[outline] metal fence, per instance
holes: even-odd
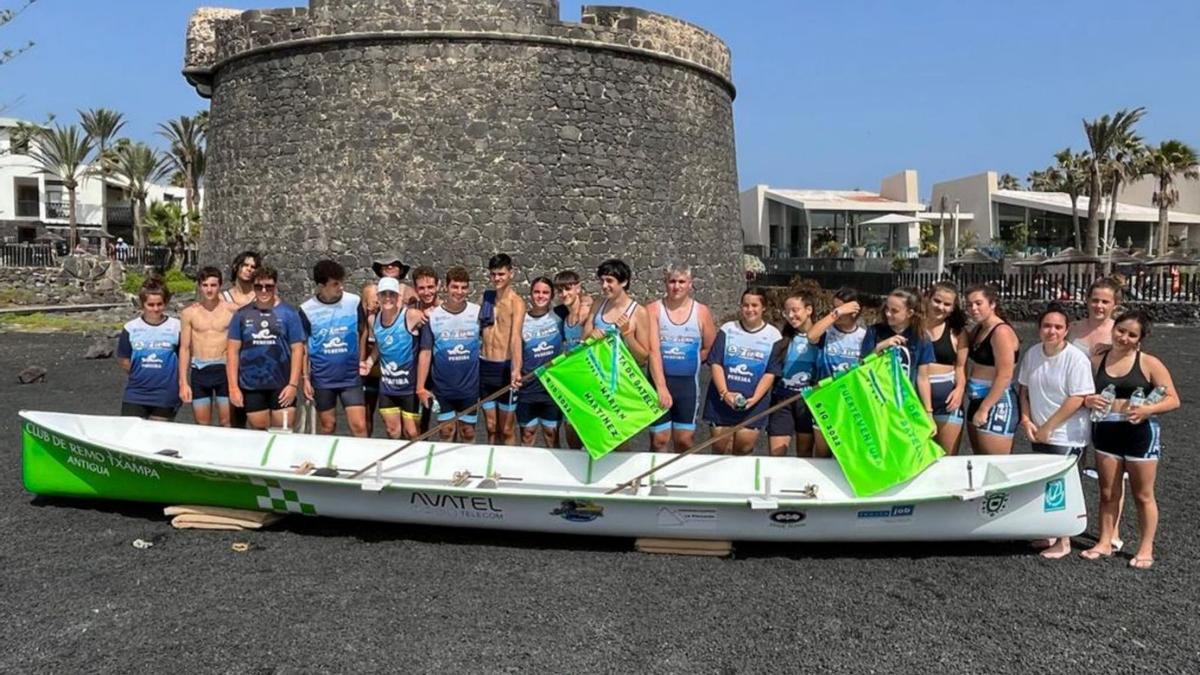
[[[0,267],[50,267],[57,264],[52,244],[6,243],[0,245]]]
[[[53,267],[59,265],[59,259],[67,253],[65,243],[56,244],[50,243],[0,243],[0,267],[10,268],[29,267]],[[127,265],[165,268],[171,260],[171,252],[168,247],[160,246],[112,248],[110,245],[107,256],[118,260]],[[198,253],[193,247],[183,250],[183,266],[193,266],[197,263]],[[88,249],[89,254],[97,254],[93,247]]]

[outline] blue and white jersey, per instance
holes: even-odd
[[[403,396],[413,394],[415,390],[418,337],[408,330],[407,318],[410,308],[402,308],[390,326],[383,325],[382,312],[376,313],[373,323],[373,330],[379,355],[380,381],[380,391],[384,394],[394,396]],[[421,310],[411,309],[417,313]]]
[[[480,305],[469,302],[457,313],[450,312],[443,304],[431,311],[428,321],[422,329],[420,339],[420,350],[432,350],[431,371],[432,385],[439,397],[476,400],[479,395],[479,362],[481,346],[481,327],[479,321]]]
[[[178,355],[181,325],[177,318],[167,318],[158,325],[149,324],[140,316],[131,320],[124,325],[120,336],[117,353],[119,358],[129,359],[131,363],[129,377],[123,397],[124,402],[155,407],[174,408],[180,406],[178,378]]]
[[[843,332],[835,326],[830,326],[821,337],[818,345],[822,351],[818,363],[818,378],[822,379],[838,373],[844,372],[857,365],[861,362],[861,347],[866,334],[866,329],[858,325],[852,332]]]
[[[522,326],[522,375],[526,375],[549,362],[563,352],[565,342],[563,328],[563,321],[552,311],[536,317],[527,313]],[[541,382],[535,377],[521,387],[519,394],[521,400],[534,402],[550,400],[549,396]]]
[[[311,379],[314,389],[337,389],[360,385],[360,380],[358,372],[360,357],[359,353],[358,328],[364,317],[359,296],[345,291],[337,302],[326,303],[315,296],[301,305],[300,314],[307,336],[307,347]]]
[[[697,303],[693,300],[689,315],[682,324],[675,324],[670,318],[664,303],[659,302],[658,322],[660,341],[660,352],[665,376],[694,378],[699,371],[701,362],[700,356],[703,338],[698,316]]]
[[[775,393],[787,396],[800,392],[806,388],[816,384],[820,349],[809,342],[806,334],[800,333],[790,339],[784,338],[777,343],[773,357],[777,364],[778,376],[774,388]]]
[[[291,345],[304,343],[306,335],[298,312],[291,304],[282,303],[265,310],[259,309],[253,302],[238,309],[229,324],[228,339],[242,342],[238,358],[238,387],[248,390],[273,390],[280,389],[289,384],[291,361]]]
[[[721,327],[711,348],[708,359],[709,365],[718,365],[723,368],[727,389],[750,398],[764,375],[770,371],[773,348],[782,338],[780,331],[768,323],[753,332],[747,330],[737,321],[731,321]],[[715,387],[710,385],[708,395],[719,401]]]
[[[564,351],[569,351],[583,342],[584,338],[584,321],[574,325],[569,322],[571,310],[565,305],[557,305],[554,309],[555,314],[561,319],[563,325],[564,345]]]
[[[906,373],[915,386],[917,385],[919,366],[935,363],[935,358],[932,343],[925,335],[918,336],[910,327],[904,331],[903,336],[906,340],[906,344],[899,349],[900,361]],[[890,338],[898,334],[885,323],[874,325],[868,328],[861,347],[861,354],[864,359],[874,351],[879,342]]]

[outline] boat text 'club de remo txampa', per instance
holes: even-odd
[[[22,411],[24,484],[35,494],[214,506],[377,521],[609,536],[726,540],[828,541],[1032,539],[1078,535],[1086,526],[1085,505],[1073,456],[1033,455],[945,457],[932,438],[932,426],[893,349],[802,393],[835,459],[694,454],[708,442],[682,454],[610,452],[661,416],[655,392],[618,337],[589,340],[528,376],[539,378],[584,441],[587,451],[429,442],[420,437],[397,448],[394,441],[189,426],[129,418]],[[307,462],[321,469],[299,476],[296,468]]]

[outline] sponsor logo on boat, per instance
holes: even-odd
[[[775,527],[790,527],[802,525],[806,519],[806,515],[803,511],[785,510],[775,511],[769,514],[770,526]]]
[[[658,510],[657,523],[658,527],[671,528],[701,529],[708,530],[715,529],[718,517],[715,509],[689,508],[676,508],[662,507]]]
[[[570,522],[591,522],[603,516],[604,507],[591,501],[583,500],[563,500],[559,506],[551,511],[550,515],[559,517]]]
[[[990,492],[985,495],[981,502],[979,510],[980,515],[988,519],[992,519],[1001,515],[1007,508],[1009,500],[1009,492],[999,491],[1001,492]]]
[[[432,494],[413,492],[410,498],[410,503],[417,510],[427,512],[449,512],[468,519],[483,519],[496,520],[503,519],[503,510],[498,508],[490,497],[479,497],[460,495]]]
[[[889,508],[885,508],[864,510],[857,511],[857,519],[889,519],[908,518],[913,516],[915,509],[915,505],[894,505]]]
[[[1065,479],[1058,478],[1047,482],[1044,489],[1043,512],[1051,512],[1065,510],[1066,504]]]

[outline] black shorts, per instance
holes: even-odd
[[[1139,424],[1134,424],[1126,420],[1116,421],[1117,415],[1109,415],[1111,417],[1092,424],[1092,434],[1093,446],[1096,452],[1128,461],[1158,461],[1161,457],[1161,448],[1160,427],[1157,419],[1152,418]]]
[[[367,395],[378,395],[380,391],[380,383],[381,377],[369,375],[361,378],[362,380],[362,387]]]
[[[518,425],[523,428],[541,426],[548,428],[554,428],[558,426],[562,418],[561,411],[553,401],[548,399],[542,400],[528,401],[519,397],[516,406],[516,417]]]
[[[224,404],[228,402],[229,390],[226,372],[224,364],[211,364],[203,367],[190,369],[190,384],[193,396],[193,405],[210,405],[214,402]]]
[[[500,362],[480,359],[479,364],[480,389],[478,398],[483,399],[511,384],[511,361]],[[505,412],[512,412],[516,407],[512,391],[508,394],[482,404],[481,409],[490,410],[498,407]]]
[[[476,403],[476,399],[461,397],[446,397],[439,395],[435,395],[439,410],[436,416],[436,421],[440,423],[453,419],[456,415],[473,407]],[[478,418],[477,413],[473,411],[469,414],[461,417],[458,422],[468,425],[476,425]]]
[[[359,385],[328,389],[320,389],[314,388],[314,403],[318,412],[324,412],[329,410],[336,409],[338,401],[341,401],[343,408],[365,405],[365,396],[363,387]]]
[[[123,401],[121,407],[120,416],[137,417],[144,419],[148,419],[152,417],[161,419],[174,420],[177,413],[177,408],[153,406]]]
[[[1031,443],[1032,452],[1038,454],[1051,454],[1056,455],[1081,457],[1085,449],[1085,446],[1072,446],[1037,443]]]
[[[399,413],[404,417],[410,419],[420,419],[422,407],[418,398],[415,394],[392,395],[380,393],[378,409],[381,414],[386,415]]]
[[[281,410],[286,408],[279,403],[279,397],[283,388],[277,389],[242,390],[244,407],[245,414],[276,410]]]
[[[696,377],[686,377],[665,376],[665,384],[672,398],[672,407],[649,428],[652,433],[656,433],[676,429],[683,431],[693,431],[696,427],[696,421],[699,410],[699,384]]]
[[[796,434],[812,435],[814,431],[814,423],[811,411],[802,397],[784,407],[774,411],[768,416],[767,429],[767,434],[772,437],[785,436],[789,437]],[[772,405],[780,401],[773,400]]]

